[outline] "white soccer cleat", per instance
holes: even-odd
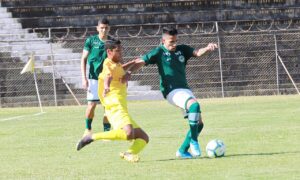
[[[137,154],[133,154],[128,152],[121,152],[120,155],[121,158],[129,162],[138,162],[140,159],[138,155]]]
[[[201,151],[199,143],[196,141],[191,140],[190,145],[190,150],[193,157],[200,157],[201,155]]]

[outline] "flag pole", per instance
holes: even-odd
[[[37,83],[36,73],[34,69],[33,68],[33,73],[35,85],[38,99],[39,103],[39,108],[40,106],[41,113],[43,113],[43,110],[40,97],[39,91]]]
[[[28,72],[29,72],[33,73],[35,85],[36,90],[38,98],[40,110],[41,110],[41,113],[44,113],[43,110],[41,101],[38,87],[36,75],[35,68],[35,66],[34,53],[32,53],[30,58],[29,60],[24,67],[20,73],[21,74]]]

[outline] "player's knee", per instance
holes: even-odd
[[[131,129],[128,129],[126,130],[127,140],[131,140],[134,139],[134,133],[133,129],[129,128]]]
[[[200,114],[200,106],[199,102],[196,101],[192,103],[189,108],[189,112],[192,112],[190,111],[195,112],[199,112]]]
[[[146,142],[147,144],[149,141],[149,136],[145,133],[144,132],[143,138]]]
[[[88,103],[87,111],[90,112],[94,112],[95,108],[96,108],[96,104],[94,103],[90,103],[89,105]]]
[[[188,119],[192,122],[200,122],[201,120],[200,121],[201,116],[200,105],[198,102],[195,102],[189,106]]]

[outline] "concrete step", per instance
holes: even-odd
[[[71,66],[55,66],[55,69],[60,72],[67,71],[71,71],[69,72],[75,71],[76,72],[80,72],[80,66],[73,66],[69,65]]]
[[[2,24],[14,23],[18,23],[17,19],[9,17],[2,17],[0,20],[0,26],[4,25]]]
[[[0,52],[11,52],[12,51],[12,47],[10,46],[0,46]]]
[[[130,91],[151,91],[151,86],[146,85],[144,86],[128,86],[127,90]]]
[[[0,19],[0,29],[6,30],[13,29],[21,29],[22,27],[22,25],[21,24],[16,22],[6,23],[2,23]]]
[[[12,18],[12,14],[8,12],[3,12],[1,13],[0,11],[0,18]]]
[[[76,66],[80,67],[81,63],[80,64],[80,59],[69,59],[67,60],[54,60],[54,62],[51,61],[53,60],[47,60],[43,61],[43,65],[46,66],[52,66],[52,64],[53,64],[58,67],[63,66]]]
[[[8,12],[7,9],[8,8],[2,7],[0,7],[0,13],[7,13]],[[0,5],[1,6],[1,2]]]
[[[23,52],[32,51],[36,51],[38,53],[51,54],[51,45],[49,44],[40,44],[24,43],[20,43],[18,44],[12,44],[4,45],[0,46],[0,48],[11,47],[12,51],[25,51]],[[56,54],[65,54],[72,53],[72,51],[71,49],[67,49],[63,48],[57,49],[52,48],[53,53]]]
[[[38,38],[36,34],[30,33],[25,33],[21,34],[0,34],[0,40],[5,41],[12,41],[23,40],[36,39]]]
[[[78,75],[71,77],[73,76],[66,76],[65,74],[64,79],[68,84],[73,84],[74,88],[76,88],[81,89],[82,87],[82,83],[80,74],[76,74]]]
[[[153,91],[128,91],[128,94],[127,99],[130,100],[162,100],[164,99],[160,91],[155,91],[151,90]]]
[[[1,29],[0,27],[0,34],[21,34],[28,33],[28,31],[24,29],[20,29],[18,28],[14,29],[16,28],[6,29]]]
[[[78,54],[72,53],[66,54],[60,53],[62,54],[55,54],[54,53],[53,58],[55,61],[60,60],[66,60],[66,61],[70,59],[80,59],[81,55],[82,54]],[[52,59],[52,55],[51,54],[47,54],[41,53],[38,51],[34,51],[35,53],[35,60],[38,61],[50,61]],[[21,52],[15,51],[13,52],[12,53],[12,57],[18,57],[22,60],[24,61],[24,57],[25,57],[25,61],[32,53],[32,51],[25,52]]]

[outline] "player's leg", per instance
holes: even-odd
[[[98,95],[98,81],[93,79],[89,79],[89,85],[88,89],[87,94],[88,107],[86,111],[86,128],[85,135],[87,132],[87,134],[91,133],[92,126],[92,122],[94,117],[95,108],[96,106],[100,101]],[[110,129],[110,125],[108,120],[104,113],[103,121],[104,131]]]
[[[186,104],[186,108],[188,111],[188,119],[190,127],[190,137],[188,136],[186,137],[185,142],[189,142],[188,141],[190,138],[190,143],[189,143],[191,150],[192,155],[195,156],[201,156],[201,152],[200,147],[198,141],[198,136],[201,131],[203,127],[203,124],[202,119],[200,123],[201,116],[200,105],[197,101],[196,99],[192,98],[188,100]],[[186,151],[188,148],[188,144],[184,144]]]
[[[89,144],[94,141],[101,140],[128,140],[128,133],[122,129],[114,129],[116,130],[112,130],[98,133],[87,135],[81,139],[79,143],[77,145],[77,149],[78,151],[84,147],[85,146]]]
[[[94,140],[92,141],[99,140],[130,140],[134,138],[134,133],[132,125],[131,126],[130,122],[124,121],[127,119],[124,119],[124,112],[121,106],[115,106],[108,109],[106,109],[105,112],[108,118],[112,120],[110,121],[113,127],[113,130],[97,133],[94,134],[90,137]]]
[[[181,150],[181,151],[185,152],[189,150],[190,146],[191,138],[191,132],[190,129],[186,135],[186,137],[183,143],[180,148]],[[201,132],[204,126],[203,122],[201,116],[198,123],[198,137]]]
[[[176,89],[174,90],[168,94],[167,98],[168,102],[172,104],[185,110],[188,114],[188,120],[190,127],[190,128],[183,143],[179,149],[176,154],[177,157],[186,158],[190,158],[192,157],[190,153],[189,154],[188,150],[192,141],[195,148],[196,147],[198,150],[196,154],[197,155],[201,154],[198,141],[197,139],[198,135],[199,126],[198,124],[200,116],[200,106],[193,94],[189,89]],[[190,140],[193,138],[193,141]]]
[[[105,109],[103,105],[104,114],[103,115],[103,131],[109,131],[111,129],[111,125],[109,121],[105,112]]]
[[[133,154],[137,154],[143,150],[143,149],[149,141],[149,138],[147,134],[140,128],[137,128],[133,129],[134,135],[134,137],[133,144],[129,147],[130,148],[126,151]]]
[[[89,101],[88,104],[85,115],[86,119],[85,120],[85,126],[86,128],[83,136],[85,136],[89,134],[91,134],[92,128],[92,123],[94,116],[95,109],[98,102],[96,101]]]
[[[108,120],[107,116],[106,116],[104,112],[103,121],[103,130],[105,131],[109,131],[111,129],[111,125]]]
[[[89,79],[88,82],[89,83],[88,86],[87,97],[88,105],[85,114],[86,119],[85,120],[85,126],[86,128],[83,136],[91,134],[92,128],[92,123],[95,113],[95,109],[97,104],[99,103],[99,99],[97,91],[98,85],[98,81],[93,79]]]
[[[126,152],[120,153],[120,157],[130,162],[135,162],[139,161],[140,157],[139,159],[138,153],[142,151],[145,147],[149,141],[149,137],[148,136],[143,130],[144,129],[139,128],[137,124],[132,120],[131,119],[132,126],[129,127],[132,128],[133,126],[133,129],[127,129],[127,132],[131,132],[132,133],[128,133],[128,137],[133,139],[132,142],[132,144]],[[130,134],[132,135],[129,135]]]
[[[181,146],[179,150],[179,152],[187,152],[190,147],[191,147],[191,152],[193,156],[201,156],[201,152],[198,140],[198,136],[201,131],[203,128],[203,124],[201,118],[200,110],[200,106],[196,99],[192,98],[188,99],[190,100],[187,100],[186,106],[188,110],[188,121],[190,126],[190,130],[188,131],[184,141]]]

